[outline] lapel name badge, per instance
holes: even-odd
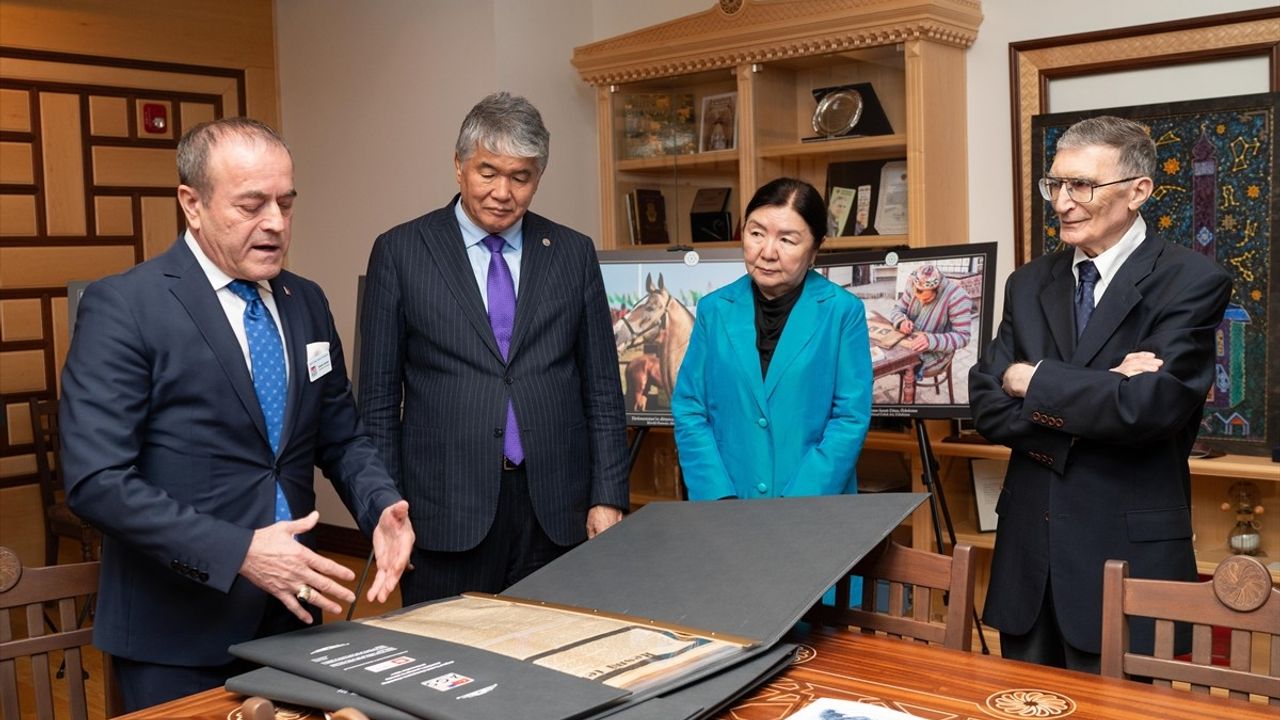
[[[332,370],[332,363],[329,352],[329,342],[316,342],[307,344],[306,348],[307,366],[309,380],[313,382],[327,374]]]

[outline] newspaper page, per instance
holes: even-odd
[[[744,649],[738,644],[639,622],[576,611],[518,603],[498,598],[467,595],[456,599],[427,605],[403,613],[362,621],[376,627],[443,640],[485,650],[637,693]]]

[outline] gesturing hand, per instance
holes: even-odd
[[[384,509],[372,537],[373,546],[377,569],[375,577],[368,590],[367,599],[371,602],[385,602],[389,594],[396,586],[401,575],[408,564],[415,537],[408,515],[408,503],[403,499]]]
[[[355,598],[354,593],[339,582],[351,582],[355,574],[347,568],[316,553],[293,538],[312,529],[318,521],[319,513],[314,511],[306,517],[290,521],[284,521],[256,530],[239,572],[251,582],[278,599],[296,616],[308,624],[312,623],[312,616],[302,606],[297,595],[303,586],[311,588],[307,602],[331,614],[341,614],[342,608],[336,601],[351,603]]]

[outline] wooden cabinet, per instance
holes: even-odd
[[[729,206],[734,227],[742,221],[742,210],[757,187],[781,175],[800,177],[825,192],[829,163],[902,157],[907,162],[908,230],[905,235],[830,238],[826,247],[838,248],[967,243],[965,49],[972,44],[983,16],[976,0],[726,0],[703,12],[575,49],[573,63],[584,80],[596,88],[600,163],[602,248],[615,249],[633,243],[626,197],[638,188],[662,192],[667,245],[691,244],[690,210],[698,188],[731,187]],[[892,133],[806,142],[813,135],[814,89],[869,82],[889,121]],[[712,141],[714,117],[707,112],[733,93],[735,133],[724,133],[727,149]]]

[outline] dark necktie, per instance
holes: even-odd
[[[282,342],[274,320],[261,298],[257,284],[242,280],[234,280],[228,286],[231,291],[247,303],[243,318],[244,327],[248,344],[254,387],[265,420],[268,438],[273,454],[278,454],[287,392],[287,380]],[[275,521],[291,520],[293,516],[278,480],[276,486]]]
[[[1076,289],[1075,302],[1075,315],[1078,340],[1081,336],[1094,310],[1094,290],[1100,274],[1092,261],[1086,260],[1076,265],[1079,276],[1079,281]]]
[[[505,241],[501,236],[488,235],[482,241],[491,253],[487,281],[488,315],[496,341],[503,358],[507,359],[514,321],[516,304],[514,284],[510,269],[502,253]],[[523,462],[524,455],[513,405],[509,399],[504,434],[504,456],[514,464]]]

